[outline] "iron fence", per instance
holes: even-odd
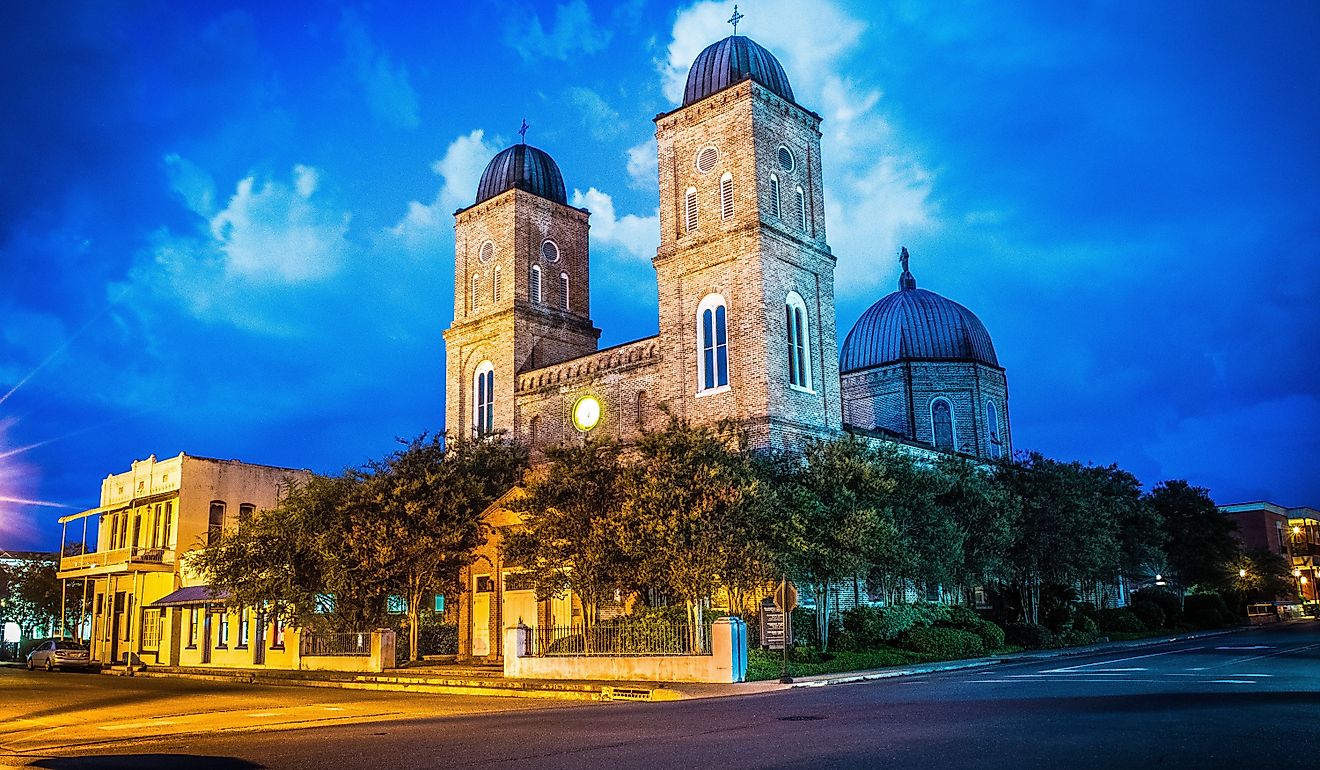
[[[301,656],[370,656],[372,632],[328,633],[309,631],[302,631],[300,645]]]
[[[635,620],[605,621],[590,627],[580,625],[536,627],[528,634],[524,655],[529,657],[580,656],[670,656],[711,654],[711,622],[705,622],[695,628],[686,621],[675,622],[645,619]]]

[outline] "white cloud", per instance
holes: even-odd
[[[211,176],[198,166],[176,154],[171,153],[164,157],[167,175],[174,191],[180,195],[189,209],[209,219],[214,214],[216,194],[215,184]]]
[[[442,186],[430,205],[415,200],[410,202],[404,215],[396,224],[386,230],[388,234],[401,242],[411,251],[433,249],[452,228],[452,212],[473,202],[481,176],[487,164],[500,148],[485,139],[483,130],[476,129],[451,141],[442,157],[432,164],[432,171],[442,178]]]
[[[614,109],[595,91],[582,87],[573,87],[566,90],[569,103],[575,107],[592,136],[598,140],[608,140],[618,135],[624,127],[619,113]]]
[[[883,92],[878,86],[839,75],[848,70],[847,59],[856,51],[867,24],[832,2],[801,3],[795,0],[765,0],[739,29],[775,54],[787,72],[796,101],[822,114],[822,155],[824,159],[828,239],[838,259],[836,277],[840,295],[860,295],[872,293],[898,271],[893,265],[876,270],[877,255],[887,259],[902,242],[935,228],[938,224],[933,199],[934,176],[916,157],[897,148],[893,128],[881,113]],[[704,47],[728,35],[728,7],[725,3],[699,2],[679,12],[674,23],[666,60],[658,64],[664,91],[674,104],[681,102],[689,67]]]
[[[649,262],[659,245],[659,213],[658,208],[652,216],[644,217],[633,214],[616,217],[612,196],[593,187],[584,192],[574,189],[571,199],[571,205],[591,211],[591,239],[593,246],[617,247],[634,259]]]
[[[629,148],[626,152],[627,160],[626,166],[630,181],[630,186],[637,189],[652,191],[656,189],[658,181],[658,160],[655,139],[651,139]]]
[[[573,0],[556,6],[553,23],[548,32],[534,11],[523,8],[516,10],[516,16],[530,19],[525,26],[511,25],[506,41],[512,47],[526,60],[541,58],[553,58],[565,60],[575,53],[589,54],[603,49],[609,42],[611,32],[596,25],[589,8],[584,0]]]
[[[347,62],[364,94],[369,107],[379,120],[405,128],[415,128],[418,124],[418,96],[411,84],[407,68],[403,63],[394,64],[386,53],[377,52],[362,21],[351,11],[344,11],[340,29],[344,36]]]

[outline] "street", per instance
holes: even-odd
[[[445,696],[336,693],[345,708],[355,708],[374,721],[286,731],[188,735],[32,754],[10,760],[47,768],[250,767],[287,768],[355,767],[424,768],[520,764],[541,767],[934,767],[1203,768],[1226,767],[1314,768],[1320,765],[1320,622],[1304,622],[1174,643],[1081,656],[1058,657],[857,684],[793,689],[748,696],[649,704],[604,704],[564,708],[526,701],[488,704],[499,713],[477,713],[480,706]],[[251,709],[297,708],[283,689],[248,688]],[[49,718],[53,709],[5,723],[0,743],[13,751],[15,736],[32,742],[30,721]],[[106,705],[133,708],[129,694],[115,700],[112,687],[97,690]],[[0,675],[4,694],[11,695],[16,671]],[[202,699],[217,685],[188,682]],[[76,687],[79,676],[58,677],[58,687]],[[308,707],[332,696],[312,690]],[[412,701],[434,704],[432,714]]]

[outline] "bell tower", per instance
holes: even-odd
[[[471,436],[499,432],[514,434],[518,423],[514,395],[517,374],[594,352],[600,333],[589,317],[588,211],[568,206],[562,174],[554,160],[542,150],[520,142],[500,152],[487,165],[478,188],[475,205],[455,213],[455,290],[454,321],[446,332],[446,428],[451,435]]]
[[[820,117],[796,103],[785,71],[772,54],[745,36],[731,35],[700,53],[690,70],[682,106],[656,118],[662,239],[654,261],[659,287],[661,341],[673,411],[694,422],[709,424],[729,417],[742,423],[755,447],[792,448],[806,439],[834,436],[842,429],[835,331],[834,258],[826,242],[820,155]]]

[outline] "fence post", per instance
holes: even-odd
[[[745,681],[747,670],[747,634],[745,622],[738,617],[720,617],[712,625],[712,637],[711,644],[715,681],[732,683]]]
[[[518,678],[523,677],[523,667],[522,659],[526,654],[532,630],[520,622],[518,625],[504,629],[504,641],[503,668],[505,677]]]
[[[378,629],[372,633],[371,646],[371,666],[373,671],[379,672],[395,668],[397,664],[396,655],[396,635],[393,629]]]

